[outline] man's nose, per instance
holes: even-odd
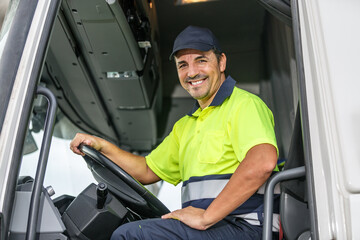
[[[199,74],[199,70],[196,65],[192,64],[190,64],[188,68],[188,72],[187,74],[189,78],[194,78]]]

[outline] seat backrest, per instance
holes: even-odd
[[[307,203],[307,197],[306,178],[302,177],[297,179],[285,181],[281,183],[280,212],[281,223],[285,239],[297,239],[305,232],[310,231],[310,220],[309,211]],[[284,171],[295,168],[305,166],[301,125],[300,111],[298,107],[295,119],[292,137],[288,157],[284,167]]]
[[[292,168],[300,167],[305,165],[304,158],[303,144],[302,135],[301,125],[300,112],[299,107],[298,107],[295,118],[292,137],[289,150],[287,159],[284,166],[283,170],[294,169]],[[302,201],[306,201],[307,196],[306,195],[306,180],[304,176],[303,178],[292,180],[285,181],[281,183],[282,190],[298,198]]]

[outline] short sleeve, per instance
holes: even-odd
[[[254,95],[250,95],[250,97],[240,102],[232,118],[231,123],[231,133],[230,133],[233,145],[234,150],[237,157],[240,162],[244,159],[248,151],[253,147],[257,145],[266,143],[274,146],[278,151],[274,129],[274,122],[273,115],[271,111],[261,99]]]
[[[162,143],[147,156],[146,155],[146,160],[147,164],[152,171],[159,177],[165,181],[170,183],[176,186],[181,180],[179,168],[179,144],[178,139],[176,135],[175,125],[171,133],[164,139]]]

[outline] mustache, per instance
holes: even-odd
[[[198,80],[202,79],[207,78],[207,75],[201,74],[197,74],[199,75],[196,75],[192,77],[188,76],[189,77],[186,77],[185,81],[188,82],[192,80],[195,81],[193,80]]]

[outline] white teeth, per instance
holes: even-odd
[[[191,82],[192,85],[197,85],[202,83],[204,81],[202,80],[194,82]]]

